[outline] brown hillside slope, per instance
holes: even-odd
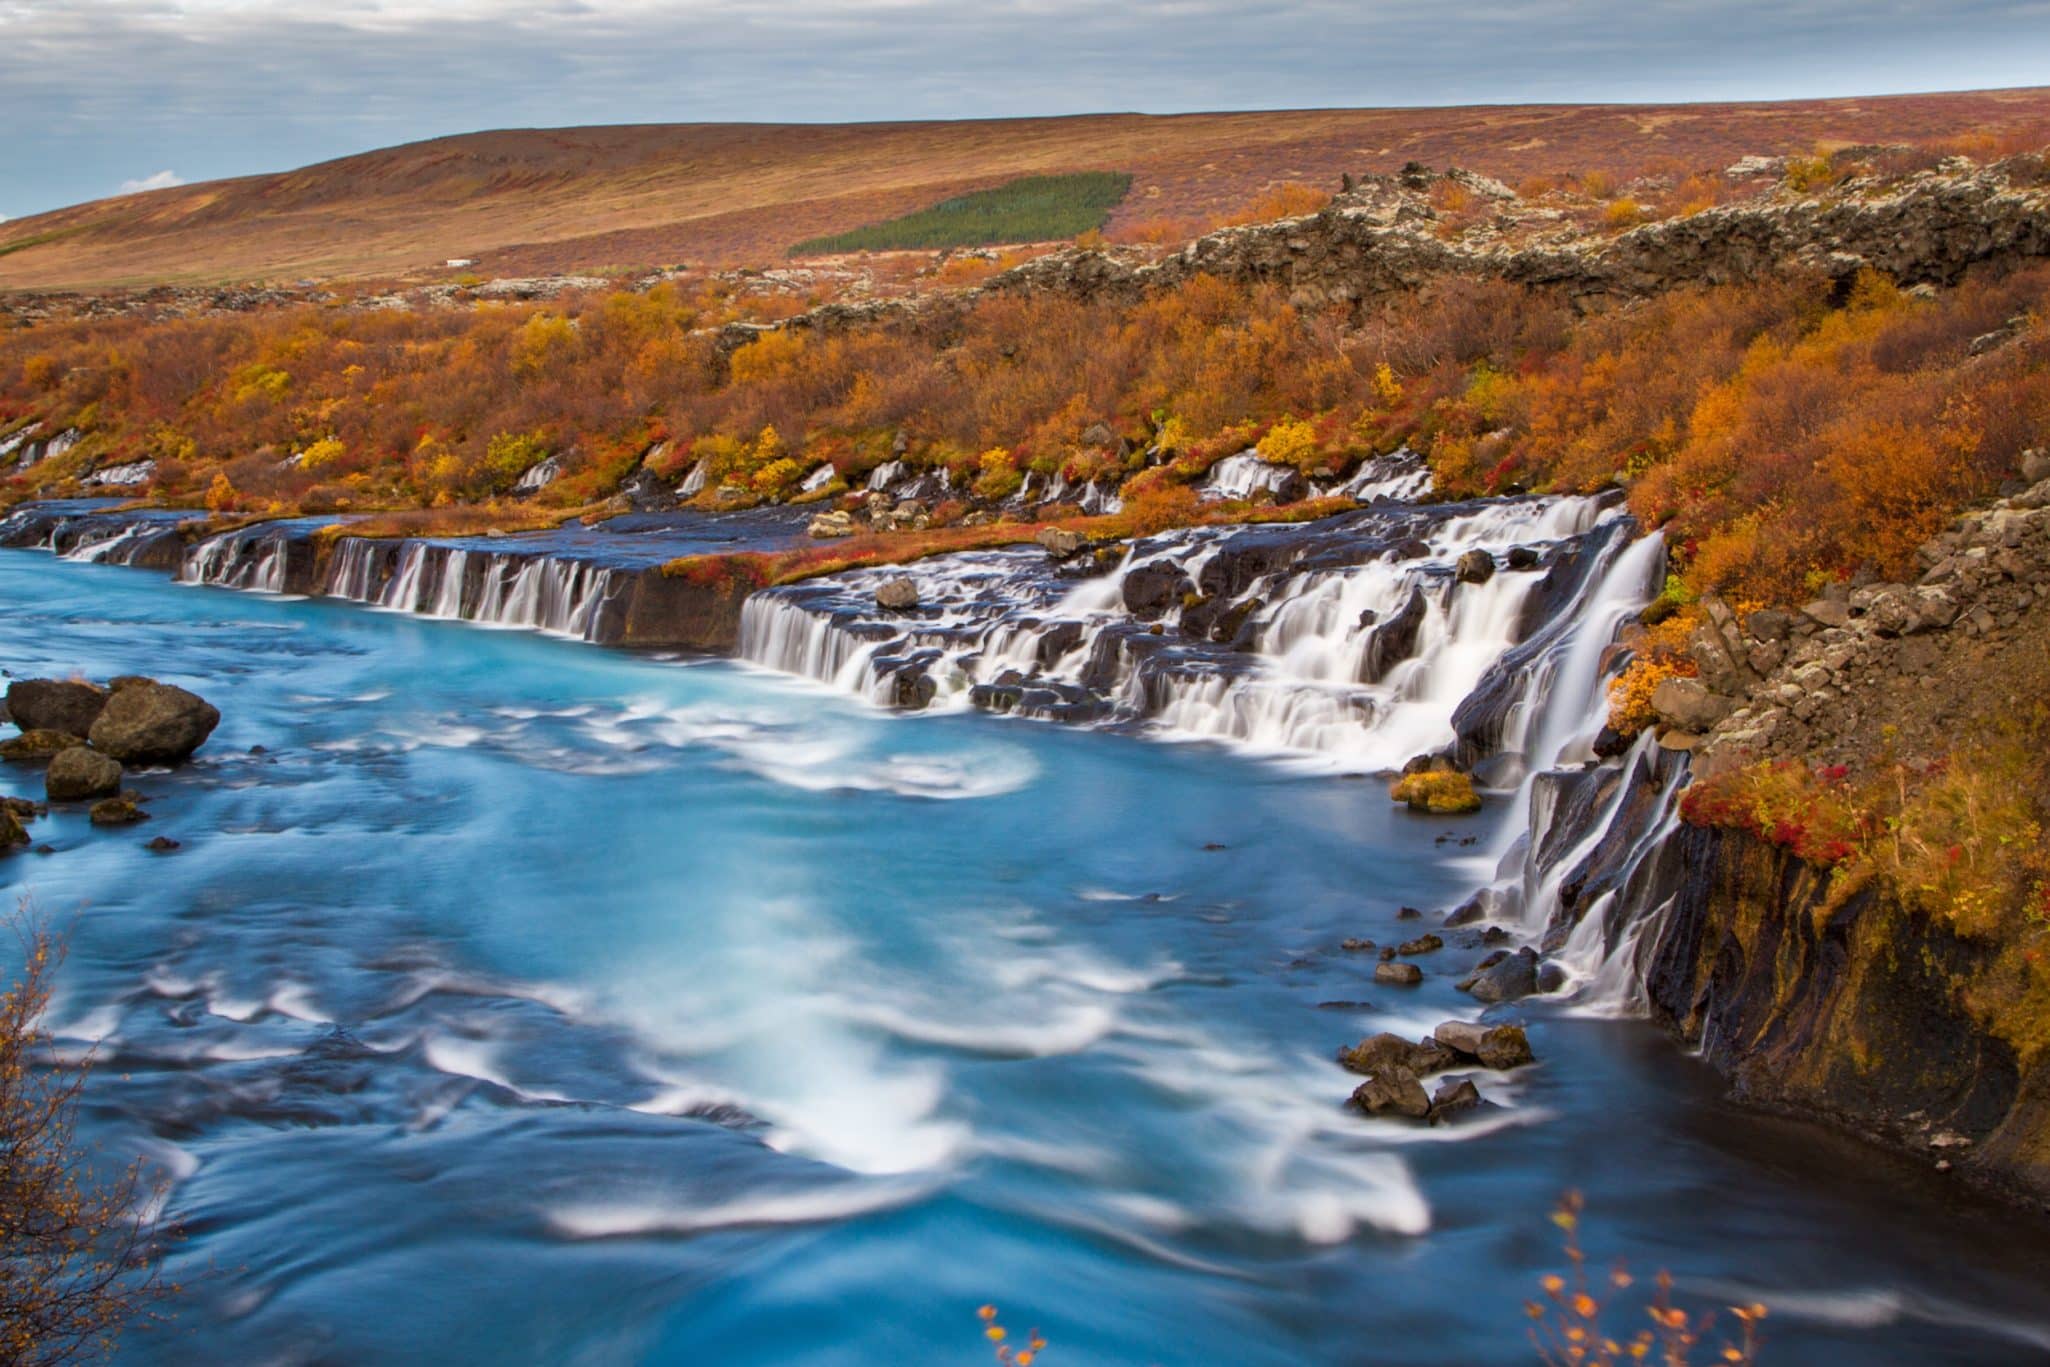
[[[677,262],[744,264],[777,260],[794,241],[867,223],[1021,174],[1094,169],[1131,171],[1136,184],[1110,226],[1143,220],[1200,218],[1242,207],[1278,181],[1335,184],[1340,172],[1389,171],[1408,161],[1476,164],[1501,177],[1602,171],[1612,176],[1721,166],[1741,155],[1787,153],[1858,142],[1923,142],[2050,127],[2050,89],[1741,105],[1527,106],[1150,115],[852,125],[662,125],[488,132],[431,140],[305,168],[100,201],[0,225],[0,288],[70,288],[159,283],[409,274],[467,255],[498,275]]]

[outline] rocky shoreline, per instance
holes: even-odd
[[[150,819],[147,794],[124,786],[131,768],[166,768],[180,765],[205,743],[221,719],[218,710],[191,691],[141,676],[119,676],[102,685],[79,679],[14,679],[7,687],[0,720],[14,725],[19,733],[0,742],[0,763],[42,766],[45,801],[9,797],[0,806],[0,855],[33,845],[37,853],[53,853],[52,847],[34,843],[27,824],[47,816],[51,805],[89,805],[89,819],[95,827],[127,827]],[[159,837],[148,843],[153,850],[166,851],[179,847],[170,837]]]

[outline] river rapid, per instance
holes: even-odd
[[[1329,718],[1294,701],[1189,743],[964,710],[909,718],[759,666],[662,658],[338,603],[186,585],[143,572],[0,549],[0,661],[16,675],[147,673],[203,692],[225,719],[191,766],[136,776],[156,815],[146,827],[101,833],[67,810],[30,827],[55,853],[0,860],[0,888],[70,927],[53,1027],[68,1050],[98,1050],[83,1129],[112,1162],[139,1153],[173,1182],[175,1318],[124,1340],[126,1362],[946,1363],[984,1360],[978,1304],[1047,1335],[1046,1363],[1530,1363],[1522,1303],[1562,1260],[1546,1214],[1567,1188],[1585,1192],[1593,1256],[1673,1272],[1684,1304],[1769,1303],[1767,1363],[2039,1363],[2050,1355],[2050,1251],[2037,1226],[1866,1147],[1726,1105],[1715,1077],[1647,1026],[1544,999],[1521,1003],[1540,1065],[1476,1078],[1497,1109],[1468,1125],[1425,1129],[1352,1113],[1334,1049],[1385,1028],[1415,1036],[1478,1007],[1450,985],[1474,951],[1440,950],[1419,989],[1379,987],[1344,938],[1406,939],[1494,875],[1523,818],[1515,801],[1455,822],[1393,807],[1382,783],[1273,753],[1275,737]],[[33,769],[6,767],[5,792],[41,795]],[[1170,723],[1196,687],[1151,690]]]

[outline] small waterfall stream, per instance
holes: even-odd
[[[343,536],[332,551],[326,593],[393,611],[513,628],[524,628],[586,640],[597,639],[606,608],[617,600],[631,577],[612,567],[589,561],[526,552],[485,550],[428,541],[389,542]]]

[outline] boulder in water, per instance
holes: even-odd
[[[923,668],[900,670],[892,676],[890,685],[892,705],[905,710],[918,710],[928,706],[936,694],[937,684]]]
[[[1487,1026],[1476,1022],[1453,1022],[1442,1023],[1434,1032],[1434,1040],[1461,1056],[1472,1059],[1489,1069],[1506,1070],[1532,1063],[1534,1058],[1523,1027],[1516,1025]]]
[[[1376,983],[1386,985],[1414,986],[1421,983],[1423,976],[1421,969],[1412,963],[1402,962],[1382,962],[1376,966],[1374,977]]]
[[[109,698],[106,690],[81,680],[25,679],[12,682],[6,690],[7,709],[19,729],[24,732],[44,730],[85,737]]]
[[[153,852],[160,853],[174,852],[182,848],[181,842],[166,836],[159,835],[146,842],[145,848]]]
[[[10,806],[0,806],[0,853],[5,853],[30,842],[30,838],[19,816]]]
[[[1457,559],[1455,569],[1457,579],[1462,583],[1481,584],[1491,579],[1496,572],[1496,561],[1490,552],[1477,548],[1461,554]]]
[[[1443,1080],[1431,1098],[1429,1120],[1434,1125],[1449,1123],[1489,1105],[1484,1099],[1470,1078],[1460,1077]]]
[[[919,590],[914,580],[906,576],[898,576],[884,582],[876,591],[875,600],[879,608],[890,611],[905,611],[918,607],[920,599]]]
[[[1540,562],[1539,553],[1533,548],[1522,546],[1511,548],[1507,556],[1507,564],[1511,570],[1527,570],[1536,568]]]
[[[1492,1003],[1514,1000],[1531,995],[1537,991],[1538,954],[1526,945],[1512,954],[1505,954],[1492,962],[1487,962],[1460,986],[1480,1001]]]
[[[1195,587],[1181,567],[1170,560],[1160,559],[1136,567],[1127,573],[1122,586],[1122,594],[1125,608],[1137,618],[1150,619],[1158,617],[1180,604],[1185,595],[1195,592]]]
[[[1435,933],[1428,933],[1397,945],[1397,954],[1404,956],[1412,956],[1436,951],[1443,947],[1443,939]]]
[[[124,795],[106,798],[94,804],[90,811],[89,818],[92,824],[98,826],[122,826],[135,824],[148,819],[150,815],[131,798]]]
[[[123,773],[121,763],[82,744],[65,749],[52,758],[45,774],[46,794],[53,801],[77,801],[105,797],[119,792]]]
[[[1383,1032],[1339,1053],[1339,1063],[1350,1071],[1371,1076],[1390,1068],[1403,1068],[1420,1077],[1442,1071],[1457,1062],[1457,1056],[1432,1038],[1415,1044],[1393,1033]]]
[[[209,737],[221,718],[218,710],[193,693],[175,686],[141,680],[114,691],[88,735],[95,749],[124,764],[175,764],[186,760]]]
[[[1081,534],[1065,528],[1048,527],[1041,530],[1035,538],[1037,544],[1047,551],[1050,557],[1058,561],[1065,561],[1080,553],[1086,543]]]
[[[1425,1118],[1430,1110],[1430,1099],[1416,1075],[1405,1067],[1390,1066],[1363,1081],[1354,1091],[1351,1098],[1353,1104],[1368,1115],[1394,1115],[1415,1119]]]
[[[20,762],[47,760],[64,750],[85,745],[84,739],[74,734],[49,730],[30,730],[0,742],[0,759]]]

